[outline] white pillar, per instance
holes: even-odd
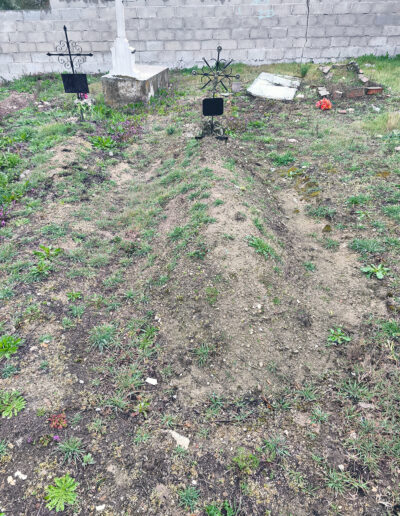
[[[126,37],[125,21],[125,17],[124,6],[122,0],[115,0],[116,8],[117,31],[117,37],[125,39]]]
[[[112,69],[110,73],[115,76],[119,75],[124,76],[133,76],[135,63],[135,55],[131,53],[134,49],[131,48],[126,37],[125,20],[124,6],[122,0],[115,0],[117,28],[117,37],[111,49],[112,57]]]

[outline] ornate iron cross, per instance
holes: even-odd
[[[75,67],[78,68],[86,61],[86,56],[93,56],[93,53],[83,53],[80,45],[73,41],[69,40],[67,32],[67,28],[64,24],[65,41],[61,41],[56,47],[56,53],[47,53],[48,56],[58,56],[59,63],[63,65],[67,70],[70,69],[74,75],[75,73]],[[70,59],[66,59],[67,56]]]
[[[224,83],[224,80],[231,84],[233,78],[240,79],[240,74],[233,74],[231,65],[233,60],[228,61],[220,58],[222,47],[218,45],[217,50],[217,59],[213,58],[214,64],[210,65],[208,61],[203,57],[203,60],[205,64],[200,72],[194,69],[192,73],[195,77],[198,75],[202,77],[202,81],[207,81],[201,88],[202,90],[211,84],[210,90],[212,91],[214,98],[220,84],[227,92],[229,90]]]

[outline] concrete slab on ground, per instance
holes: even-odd
[[[278,75],[262,72],[247,90],[248,93],[256,97],[277,100],[293,100],[300,85],[300,79],[291,76]]]

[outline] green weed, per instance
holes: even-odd
[[[286,444],[286,441],[284,437],[280,435],[270,437],[269,439],[264,439],[262,450],[265,455],[268,462],[274,462],[283,458],[289,456],[289,450]]]
[[[211,356],[215,351],[215,347],[213,345],[205,344],[203,343],[197,348],[193,352],[197,359],[198,364],[201,368],[202,367],[208,362]]]
[[[307,206],[306,207],[306,211],[307,215],[308,215],[315,218],[326,218],[330,220],[334,217],[336,213],[336,209],[326,206],[320,205],[315,207],[310,205],[309,205]]]
[[[273,162],[274,164],[278,166],[282,166],[287,165],[294,162],[295,158],[293,154],[289,151],[288,151],[284,153],[280,154],[274,151],[270,153],[269,152],[268,156]]]
[[[372,264],[371,265],[365,266],[361,268],[361,271],[367,275],[370,278],[374,276],[378,279],[382,279],[387,275],[390,270],[390,269],[386,267],[382,264],[380,264],[376,266]]]
[[[82,441],[80,438],[70,437],[65,442],[59,443],[58,447],[58,451],[63,455],[63,462],[68,464],[73,462],[76,466],[78,462],[82,462],[85,451],[82,445]]]
[[[359,490],[368,491],[368,484],[360,479],[354,479],[348,472],[344,471],[339,471],[329,468],[328,468],[325,474],[325,484],[327,488],[332,490],[337,495],[342,494],[351,489],[355,489]]]
[[[385,246],[379,241],[375,239],[353,239],[353,241],[349,244],[349,248],[363,255],[370,254],[379,254],[385,251]]]
[[[340,326],[335,328],[330,328],[330,333],[327,340],[329,345],[335,344],[338,345],[351,341],[351,337],[345,332],[343,330]]]
[[[239,514],[239,509],[237,509],[233,506],[227,501],[225,500],[222,505],[215,503],[207,505],[205,509],[207,516],[235,516]]]
[[[197,507],[200,495],[199,490],[193,487],[189,487],[178,492],[179,498],[179,505],[184,508],[193,512]]]
[[[116,344],[116,335],[117,329],[112,325],[103,324],[103,325],[97,326],[91,329],[89,333],[89,340],[91,347],[98,349],[101,352]]]
[[[3,335],[0,339],[0,360],[3,358],[9,359],[11,356],[17,352],[22,343],[20,338],[9,335]]]
[[[342,383],[340,388],[339,393],[343,396],[357,402],[366,399],[370,399],[373,395],[365,385],[356,380],[348,379]]]
[[[254,248],[256,253],[262,255],[266,260],[271,257],[277,258],[278,256],[275,250],[266,242],[262,239],[258,237],[252,236],[251,236],[247,238],[248,244],[250,247]]]
[[[256,470],[260,463],[260,459],[255,455],[247,451],[241,447],[238,451],[237,455],[233,457],[232,462],[238,467],[240,471],[246,474],[250,474]]]
[[[77,493],[75,492],[79,484],[67,473],[67,474],[62,477],[58,477],[53,480],[55,485],[51,485],[46,488],[47,494],[45,498],[47,501],[46,507],[51,510],[55,509],[57,513],[65,510],[65,505],[74,505],[77,499]]]
[[[11,417],[16,416],[19,412],[25,408],[26,402],[25,400],[18,391],[8,391],[0,390],[0,413],[3,418],[11,419]]]

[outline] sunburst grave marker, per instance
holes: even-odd
[[[224,111],[224,99],[220,97],[216,97],[220,85],[228,92],[227,83],[230,87],[233,79],[240,79],[240,74],[233,74],[231,64],[232,66],[233,60],[228,61],[220,57],[222,50],[222,46],[217,46],[217,58],[210,59],[211,65],[203,56],[204,65],[201,71],[193,70],[192,74],[195,76],[200,76],[203,82],[205,82],[201,88],[202,91],[208,87],[212,93],[212,98],[207,98],[203,99],[203,115],[207,117],[211,117],[211,121],[204,124],[202,134],[197,137],[198,139],[202,138],[208,134],[214,136],[218,139],[228,140],[224,129],[219,123],[214,121],[214,117],[223,115]]]

